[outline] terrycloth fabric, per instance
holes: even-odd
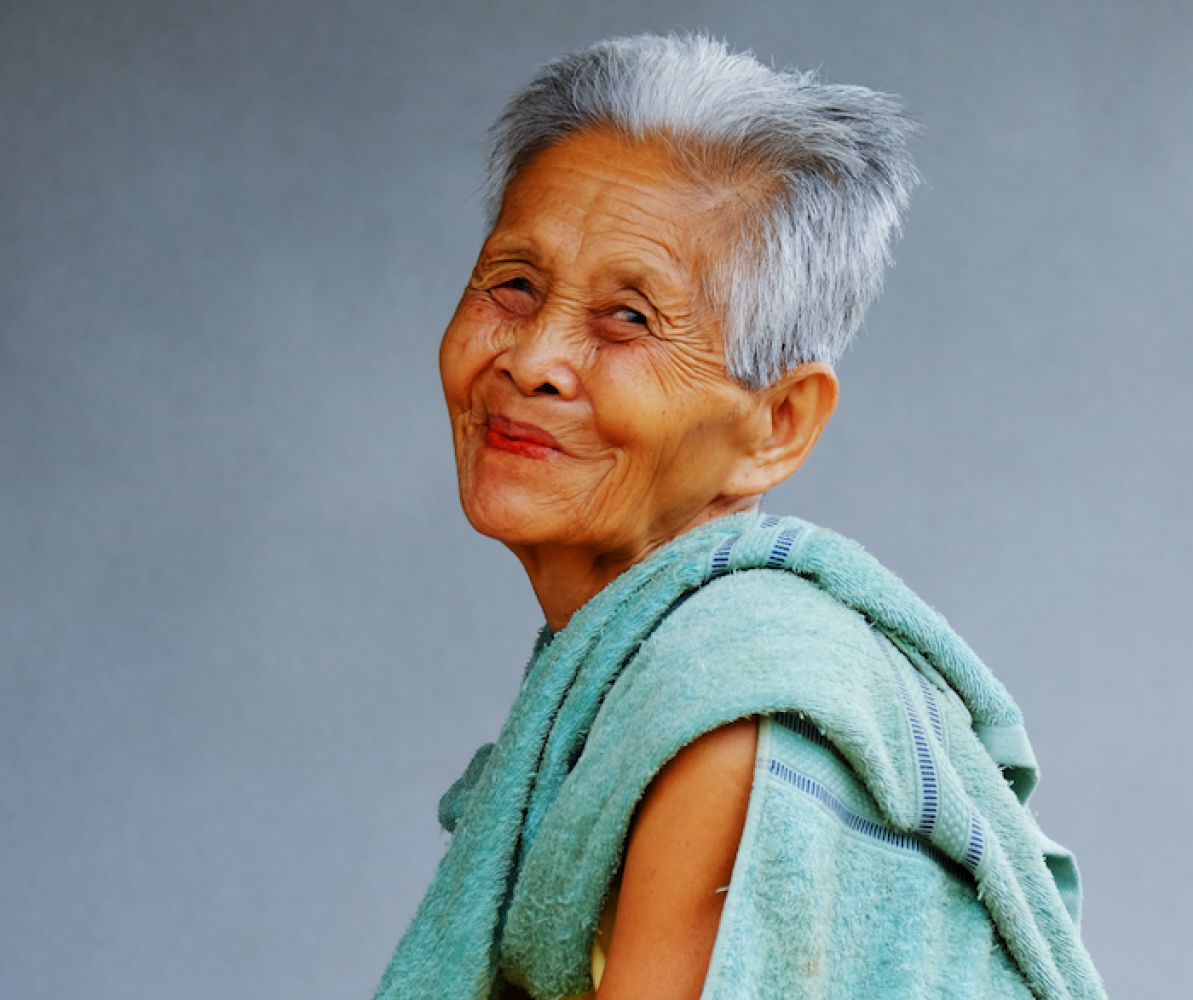
[[[496,745],[479,757],[440,808],[454,839],[377,992],[377,998],[483,998],[495,995],[506,978],[542,998],[569,996],[589,989],[589,948],[609,882],[618,865],[634,806],[654,775],[684,744],[737,717],[783,713],[814,726],[866,794],[851,801],[876,824],[936,853],[923,869],[935,878],[945,862],[967,874],[1024,981],[1038,998],[1098,998],[1104,995],[1059,891],[1077,888],[1071,860],[1059,854],[1046,864],[1042,838],[1021,802],[1034,783],[1034,763],[1018,711],[1006,692],[944,621],[854,543],[797,520],[738,514],[683,535],[622,575],[589,602],[557,637],[543,630],[516,703]],[[734,986],[747,971],[759,995],[801,995],[799,983],[833,984],[822,966],[781,966],[784,954],[796,954],[814,921],[798,909],[799,891],[776,883],[759,861],[784,838],[781,807],[769,811],[757,780],[705,996],[738,996]],[[802,851],[806,875],[840,875],[841,852],[816,848],[814,839],[787,848]],[[864,993],[821,989],[821,996],[910,996],[907,963],[899,980],[865,977]],[[952,873],[931,900],[946,927],[960,880]],[[872,918],[890,934],[897,930],[900,915],[893,903]],[[844,983],[850,976],[848,948],[832,975]],[[756,942],[786,940],[772,955]],[[861,886],[879,877],[862,872]]]
[[[825,737],[806,718],[782,713],[760,719],[758,759],[750,808],[705,985],[705,995],[720,1000],[791,1000],[795,998],[842,1000],[880,996],[927,1000],[982,997],[986,1000],[1032,1000],[1028,986],[1010,958],[972,886],[972,879],[921,839],[898,833],[884,823],[879,809]]]

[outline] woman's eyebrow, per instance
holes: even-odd
[[[524,248],[509,248],[511,249],[491,252],[482,251],[476,262],[475,269],[485,269],[508,265],[523,265],[535,269],[540,269],[540,263],[533,254],[526,253]]]
[[[538,249],[537,242],[534,238],[523,233],[504,230],[496,230],[487,237],[482,245],[481,254],[518,252],[530,254],[535,254]]]

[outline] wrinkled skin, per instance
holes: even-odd
[[[836,382],[827,365],[804,365],[761,393],[744,388],[727,377],[721,323],[704,295],[702,276],[727,237],[727,195],[679,181],[662,143],[636,143],[601,132],[581,134],[540,154],[515,177],[443,341],[440,368],[451,418],[463,509],[476,530],[505,542],[522,559],[552,627],[559,630],[585,600],[660,544],[711,518],[756,506],[760,493],[792,473],[812,447],[836,400]]]

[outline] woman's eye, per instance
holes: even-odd
[[[493,286],[490,292],[491,297],[504,309],[519,316],[529,315],[536,307],[534,286],[526,277],[516,277]]]
[[[603,337],[614,343],[637,341],[643,336],[651,333],[650,322],[646,314],[630,307],[611,308],[597,319],[596,324]]]

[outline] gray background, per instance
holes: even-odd
[[[926,128],[918,154],[925,175],[884,297],[843,366],[844,401],[811,463],[767,503],[857,537],[951,619],[1022,703],[1045,774],[1034,803],[1048,832],[1077,851],[1087,883],[1086,940],[1114,995],[1179,998],[1193,981],[1188,721],[1193,705],[1188,637],[1193,343],[1193,5],[1186,0],[781,3],[764,0],[549,2],[190,0],[3,0],[0,20],[0,997],[304,998],[369,996],[444,847],[433,806],[478,743],[496,736],[540,618],[519,566],[500,546],[472,535],[459,512],[434,352],[478,245],[480,137],[506,96],[540,62],[601,35],[703,27],[776,62],[899,93]]]

